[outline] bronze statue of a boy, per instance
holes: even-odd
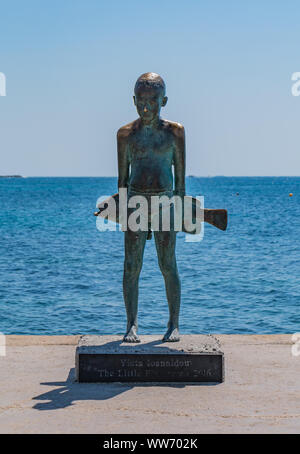
[[[171,198],[173,194],[185,197],[185,135],[184,128],[181,124],[162,119],[160,115],[161,107],[165,106],[167,102],[165,83],[159,75],[154,73],[145,73],[139,77],[135,85],[134,95],[134,102],[140,117],[131,123],[120,128],[117,133],[118,153],[118,188],[127,188],[129,197],[133,195],[155,196],[167,195]],[[138,326],[137,318],[138,304],[138,283],[143,260],[143,254],[148,232],[143,230],[133,231],[129,229],[125,233],[125,255],[123,285],[123,291],[127,317],[127,331],[124,337],[124,342],[140,342],[137,332]],[[154,232],[155,242],[158,258],[159,266],[164,278],[169,309],[169,318],[167,331],[162,340],[168,342],[179,341],[179,317],[181,290],[175,255],[176,232],[172,227],[169,231],[158,230]],[[174,166],[175,185],[173,189],[173,177],[172,166]]]

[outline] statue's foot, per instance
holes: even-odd
[[[123,342],[134,343],[139,343],[140,341],[140,339],[136,332],[137,328],[135,326],[131,326],[130,328],[124,336],[123,338]]]
[[[176,342],[180,341],[180,337],[178,328],[170,327],[169,327],[162,340],[164,342]]]

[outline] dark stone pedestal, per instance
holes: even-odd
[[[141,343],[137,344],[122,343],[122,336],[83,336],[80,340],[76,352],[76,379],[80,382],[208,382],[224,382],[224,356],[220,349],[220,342],[212,335],[182,335],[180,342],[172,343],[162,343],[159,336],[141,336]]]

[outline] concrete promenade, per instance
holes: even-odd
[[[217,335],[225,355],[225,383],[196,385],[176,384],[155,385],[139,384],[80,384],[74,382],[74,367],[75,349],[79,336],[7,336],[6,356],[0,357],[0,433],[226,433],[300,433],[300,356],[293,356],[291,352],[292,343],[291,334],[281,335]]]

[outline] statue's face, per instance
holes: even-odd
[[[138,114],[142,118],[144,122],[149,123],[159,115],[161,107],[165,105],[167,101],[167,97],[164,97],[162,91],[158,89],[152,88],[147,87],[147,88],[142,87],[136,91],[134,98],[134,102],[136,106]]]

